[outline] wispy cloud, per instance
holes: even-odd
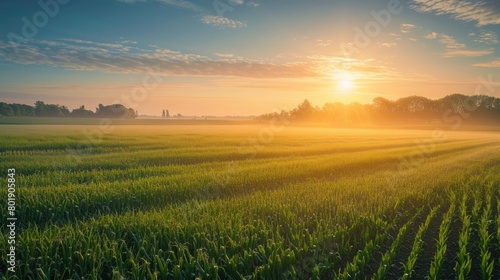
[[[134,3],[152,1],[158,2],[167,5],[185,9],[193,11],[198,13],[198,17],[201,23],[219,28],[241,28],[246,27],[247,23],[222,16],[218,15],[210,15],[210,11],[207,11],[192,2],[185,0],[115,0],[124,3]],[[230,0],[232,5],[245,5],[244,0]],[[254,2],[248,2],[245,6],[255,7],[259,5],[258,3]]]
[[[189,1],[183,0],[152,0],[150,1],[155,1],[163,4],[181,8],[191,10],[197,12],[202,12],[203,10],[202,8],[195,4]],[[117,0],[118,2],[129,3],[147,2],[149,0]]]
[[[443,45],[444,45],[447,50],[461,50],[466,48],[466,45],[457,41],[456,41],[454,37],[446,34],[440,34],[440,37],[439,42]]]
[[[139,43],[137,41],[129,40],[124,40],[119,43],[129,45],[135,45]]]
[[[246,5],[250,7],[259,7],[260,5],[260,3],[254,2],[250,1],[252,2],[248,2]]]
[[[198,12],[202,12],[203,10],[202,8],[195,4],[191,2],[184,0],[155,0],[157,1],[164,4],[178,7],[191,10]]]
[[[500,68],[500,58],[499,58],[495,60],[490,62],[480,63],[475,64],[472,66],[478,67],[495,68]]]
[[[239,28],[246,27],[246,23],[244,22],[239,21],[230,19],[222,16],[216,16],[209,15],[201,17],[201,21],[202,23],[220,28]]]
[[[400,29],[401,27],[400,31],[403,33],[409,33],[413,30],[417,28],[417,26],[413,24],[412,24],[404,23],[406,24],[401,24]]]
[[[144,74],[158,67],[163,75],[182,76],[216,76],[262,78],[298,78],[317,77],[321,75],[317,70],[318,64],[310,61],[299,61],[282,64],[248,60],[237,57],[233,58],[213,59],[203,55],[189,54],[167,49],[143,49],[135,47],[125,47],[120,44],[112,44],[70,39],[63,39],[55,41],[50,41],[29,39],[26,43],[17,45],[17,53],[13,49],[9,43],[0,40],[0,57],[7,61],[19,64],[33,64],[48,65],[72,70],[91,71],[98,71],[125,74]]]
[[[384,42],[386,43],[382,43],[378,46],[383,47],[389,48],[393,47],[398,46],[396,45],[398,44],[394,43]]]
[[[467,45],[463,43],[458,42],[454,37],[446,34],[433,32],[424,37],[431,40],[438,39],[439,43],[445,47],[445,52],[441,54],[444,58],[459,57],[478,57],[491,54],[494,52],[494,49],[492,48],[480,50],[474,50],[468,49]]]
[[[226,77],[263,78],[318,78],[331,77],[332,73],[343,72],[347,71],[356,75],[371,79],[389,79],[395,76],[396,71],[373,59],[360,59],[331,56],[298,56],[290,59],[285,63],[274,63],[270,61],[260,61],[251,60],[229,53],[214,53],[213,57],[203,55],[184,53],[179,51],[155,47],[142,48],[135,46],[125,46],[121,44],[104,43],[72,39],[61,39],[53,41],[29,39],[23,44],[18,44],[16,53],[8,42],[0,40],[0,59],[19,64],[30,64],[47,65],[71,70],[88,71],[97,71],[122,74],[147,74],[153,69],[159,69],[159,75],[180,76]]]
[[[87,46],[93,48],[100,48],[104,51],[109,49],[113,49],[121,51],[128,51],[129,47],[122,45],[124,44],[112,43],[104,43],[96,42],[85,40],[66,38],[62,38],[57,41],[39,41],[46,44],[55,46],[57,45],[61,46],[65,44],[65,43],[62,42],[74,43],[75,44],[68,45],[66,44],[66,46],[71,47],[77,49],[79,49],[87,47]]]
[[[476,22],[477,26],[493,25],[500,24],[500,5],[498,0],[481,0],[477,1],[463,0],[449,0],[445,1],[439,0],[412,0],[411,8],[419,12],[428,13],[433,13],[439,15],[450,15],[453,19],[469,22]]]
[[[357,79],[372,80],[393,80],[402,76],[400,74],[396,69],[386,66],[380,61],[373,59],[359,59],[346,57],[314,55],[316,56],[309,56],[308,58],[317,64],[324,77],[339,76],[346,74]]]
[[[500,43],[500,42],[496,33],[492,31],[489,31],[481,30],[479,34],[473,33],[471,33],[468,35],[475,39],[474,40],[475,42],[484,43],[482,44],[492,45]]]
[[[494,50],[493,49],[481,50],[469,50],[463,49],[465,50],[455,50],[447,51],[447,52],[443,54],[443,57],[449,58],[454,57],[478,57],[487,55],[492,54]]]
[[[219,57],[230,58],[235,57],[235,55],[233,54],[215,53],[215,55]]]
[[[118,2],[129,3],[145,2],[148,0],[117,0]]]
[[[436,39],[437,37],[437,33],[435,32],[431,32],[431,33],[425,36],[424,37],[424,38],[429,39]]]
[[[318,46],[325,47],[329,46],[333,44],[333,40],[329,40],[319,39],[316,41]]]

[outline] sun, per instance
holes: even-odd
[[[352,80],[347,78],[344,78],[340,80],[339,85],[340,89],[344,91],[350,90],[353,86],[353,84]]]
[[[355,89],[357,85],[356,86],[357,77],[352,73],[346,71],[344,72],[340,72],[334,73],[331,77],[332,81],[337,88],[339,93],[346,94],[350,93],[354,87]]]

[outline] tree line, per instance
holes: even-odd
[[[480,95],[469,96],[460,94],[453,94],[436,100],[418,96],[411,96],[398,99],[394,101],[379,97],[375,98],[371,104],[361,104],[357,103],[345,104],[337,102],[324,104],[323,107],[314,106],[306,99],[294,109],[261,115],[256,118],[260,121],[268,121],[276,118],[285,119],[294,122],[316,122],[334,125],[366,125],[375,124],[379,125],[430,124],[445,124],[500,125],[500,99],[492,96]]]
[[[162,114],[162,118],[173,118],[171,117],[178,118],[182,118],[183,116],[183,115],[179,113],[172,115],[170,113],[168,109],[163,109]]]
[[[86,109],[84,105],[70,111],[66,106],[62,106],[58,104],[47,104],[42,101],[36,101],[34,106],[14,103],[8,104],[4,102],[0,102],[0,116],[10,117],[13,116],[47,117],[63,117],[86,118],[136,118],[139,113],[131,108],[127,108],[123,105],[119,104],[106,105],[100,104],[96,107],[94,111]]]

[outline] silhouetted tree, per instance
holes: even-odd
[[[96,109],[95,117],[114,118],[133,118],[137,117],[137,113],[131,108],[127,108],[124,106],[120,104],[114,104],[106,106],[105,106],[101,104],[100,103]]]
[[[71,113],[70,114],[71,117],[84,118],[92,117],[94,116],[94,112],[90,110],[85,109],[85,107],[86,106],[82,105],[77,109],[73,109]]]
[[[2,102],[0,102],[0,115],[3,116],[14,116],[14,112],[12,108],[6,103]]]
[[[58,105],[56,104],[45,104],[44,102],[40,101],[36,101],[35,104],[35,116],[44,117],[60,117],[69,116],[70,113],[67,107]]]
[[[29,106],[29,105],[13,103],[14,104],[9,104],[12,109],[14,113],[14,116],[35,116],[35,109],[33,106]]]
[[[459,94],[452,94],[440,99],[435,100],[431,100],[425,97],[415,96],[404,97],[397,100],[393,101],[380,97],[374,98],[372,105],[364,105],[357,103],[348,104],[336,103],[326,103],[321,109],[317,107],[313,107],[309,101],[305,100],[295,108],[289,111],[282,112],[281,114],[290,116],[290,119],[294,121],[312,121],[332,124],[337,125],[370,124],[374,123],[383,124],[429,124],[437,120],[445,123],[449,122],[450,118],[449,114],[457,114],[465,124],[491,124],[500,125],[500,98],[482,95],[470,96]],[[277,116],[277,112],[260,116],[256,118],[261,121],[271,120]]]
[[[297,120],[308,120],[312,118],[315,111],[315,109],[311,104],[309,100],[305,99],[297,108],[293,109],[290,113],[292,119]]]

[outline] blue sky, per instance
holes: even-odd
[[[479,93],[499,96],[500,66],[500,1],[455,1],[415,0],[402,2],[394,1],[337,1],[315,0],[309,1],[289,0],[285,1],[235,0],[201,1],[173,0],[87,0],[43,0],[37,1],[3,1],[0,6],[0,101],[33,104],[36,100],[67,105],[71,109],[83,104],[92,109],[99,103],[125,103],[145,114],[160,114],[163,108],[181,114],[240,115],[258,114],[293,107],[305,98],[320,106],[326,102],[351,102],[370,103],[374,97],[381,96],[390,99],[411,95],[439,98],[452,93],[475,94],[483,78],[491,83],[487,90]],[[385,22],[375,19],[376,14],[391,17]]]

